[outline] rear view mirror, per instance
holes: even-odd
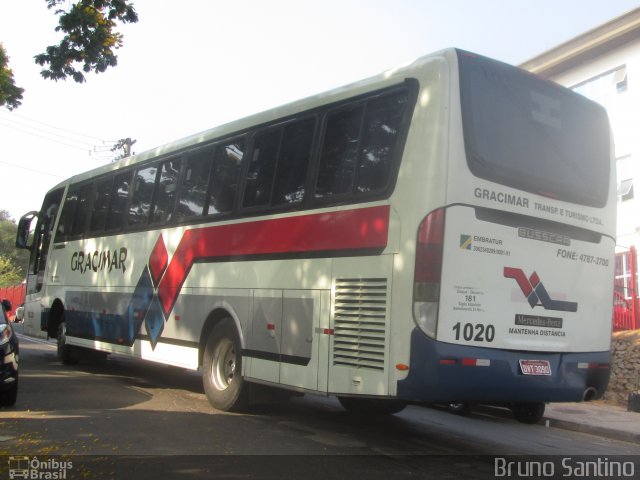
[[[38,212],[32,211],[22,216],[19,220],[15,246],[20,249],[25,249],[32,250],[32,244],[29,244],[29,236],[31,225],[32,220],[38,215]]]

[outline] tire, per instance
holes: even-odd
[[[345,397],[338,396],[338,399],[340,403],[349,413],[364,416],[377,416],[392,415],[401,411],[407,406],[405,402],[393,400],[365,398]]]
[[[466,402],[452,402],[447,405],[447,409],[450,413],[462,416],[466,416],[470,414],[471,410],[470,405]]]
[[[515,404],[512,408],[513,415],[519,422],[527,424],[537,424],[543,417],[545,409],[545,404],[541,402],[532,402],[528,403],[523,403]]]
[[[73,346],[66,345],[66,322],[62,321],[58,326],[57,337],[57,355],[60,361],[65,365],[76,365],[79,361],[76,350]]]
[[[214,327],[206,343],[203,360],[203,386],[209,402],[216,409],[226,411],[240,411],[248,407],[248,389],[242,376],[242,359],[240,339],[235,324],[232,319],[226,318]]]
[[[18,379],[17,375],[15,381],[10,390],[7,391],[0,394],[0,406],[7,407],[14,406],[17,400],[18,388]]]

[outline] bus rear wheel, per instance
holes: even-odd
[[[205,392],[210,403],[214,408],[225,411],[238,411],[244,409],[248,404],[248,396],[247,387],[242,376],[242,359],[240,339],[233,320],[229,318],[225,318],[213,329],[206,343],[203,360],[203,383]]]
[[[527,424],[537,424],[542,418],[545,411],[545,404],[541,402],[531,402],[527,403],[519,403],[512,406],[512,411],[514,416],[519,422]]]

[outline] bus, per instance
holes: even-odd
[[[47,192],[41,209],[21,217],[16,245],[31,250],[25,307],[25,330],[57,339],[57,354],[64,363],[76,363],[87,351],[122,354],[202,372],[204,390],[213,408],[241,411],[261,389],[336,396],[347,411],[394,414],[410,403],[485,403],[510,407],[519,421],[533,423],[542,417],[546,402],[571,402],[601,398],[609,379],[616,208],[613,144],[607,115],[601,106],[567,89],[509,65],[457,49],[448,49],[366,80],[248,117],[70,178]]]

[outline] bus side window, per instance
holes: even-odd
[[[252,207],[269,205],[271,200],[271,194],[282,134],[282,129],[278,129],[257,134],[255,138],[247,175],[243,203],[243,207]]]
[[[238,139],[236,140],[218,145],[215,152],[211,182],[209,192],[208,215],[218,214],[231,212],[233,209],[235,198],[238,188],[240,167],[244,153],[245,145],[244,139]]]
[[[213,149],[208,148],[192,153],[188,154],[186,167],[182,182],[179,200],[176,213],[178,221],[184,220],[195,216],[199,216],[203,215],[206,204],[210,173],[214,154]]]
[[[356,193],[363,193],[385,189],[388,184],[399,132],[408,102],[408,93],[406,89],[393,94],[384,96],[370,101],[367,106],[363,137],[361,144],[360,162],[357,170]]]
[[[384,190],[388,185],[398,139],[408,101],[408,91],[404,89],[373,98],[362,104],[354,105],[332,112],[327,115],[315,192],[316,199],[344,194],[363,194]]]
[[[89,232],[98,232],[104,230],[106,226],[107,216],[111,200],[113,184],[113,177],[110,177],[97,182],[90,224]]]
[[[61,214],[56,233],[55,242],[64,242],[71,234],[72,229],[79,196],[79,190],[74,186],[70,186],[62,208]]]
[[[86,184],[77,188],[77,201],[73,223],[71,227],[70,235],[74,237],[81,236],[86,232],[91,211],[93,191],[94,184]]]
[[[132,172],[130,171],[116,175],[113,186],[112,197],[109,212],[107,218],[107,230],[121,230],[123,227],[124,215],[129,195],[131,182]]]
[[[133,187],[133,196],[129,207],[128,218],[128,226],[147,225],[150,218],[153,195],[156,182],[156,178],[158,173],[158,165],[154,165],[139,169],[135,172]]]
[[[178,157],[163,162],[159,174],[155,191],[154,207],[153,212],[152,223],[156,224],[168,222],[171,218],[175,202],[178,180],[180,176],[181,166],[181,161]]]
[[[296,204],[302,202],[305,192],[305,186],[315,127],[315,118],[310,118],[290,124],[285,127],[276,174],[272,203],[276,205],[281,204]]]
[[[363,105],[356,105],[332,112],[327,117],[318,174],[315,191],[315,197],[320,198],[349,193],[352,189],[356,165],[358,160],[359,144],[363,112]]]

